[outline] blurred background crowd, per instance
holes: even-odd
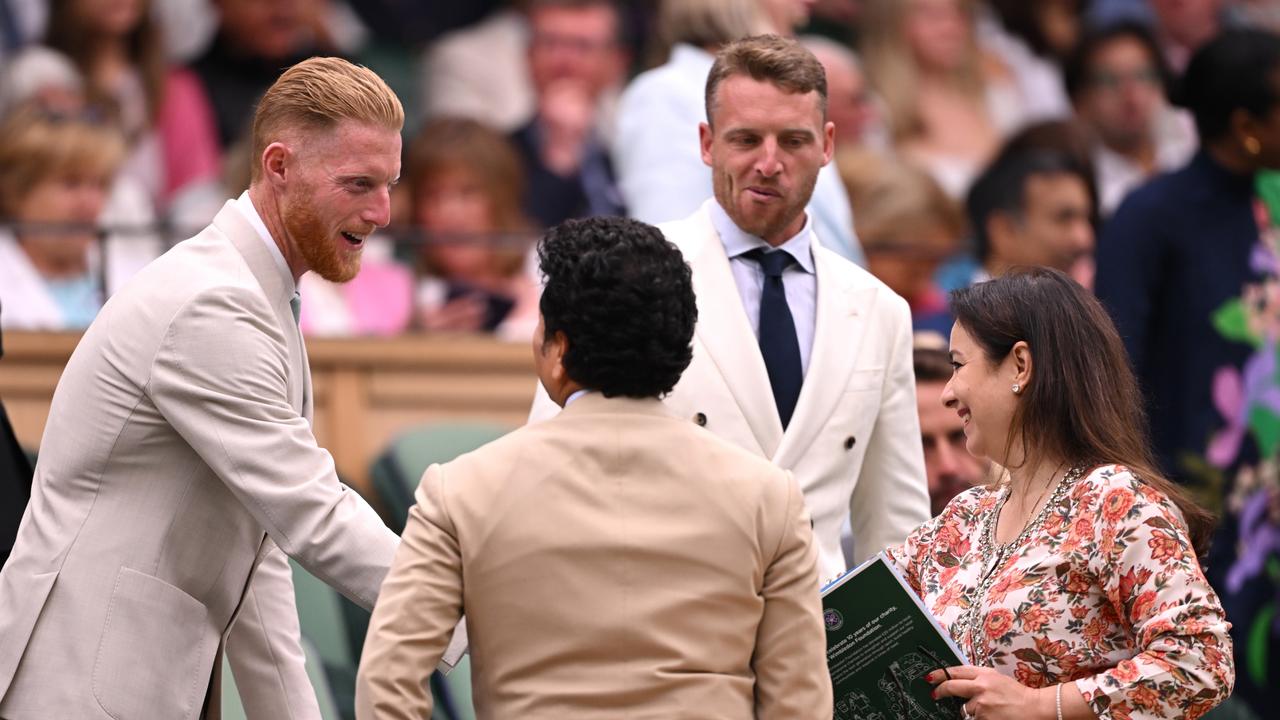
[[[1195,49],[1229,26],[1280,26],[1280,5],[1262,0],[533,0],[424,3],[395,0],[0,0],[0,256],[5,328],[84,328],[109,293],[154,256],[202,226],[248,183],[247,125],[257,98],[285,66],[315,53],[340,55],[375,68],[397,90],[408,109],[402,182],[396,189],[393,224],[372,243],[359,281],[341,289],[307,278],[304,330],[313,335],[382,335],[421,330],[479,331],[522,340],[535,320],[536,274],[527,253],[539,230],[568,218],[622,213],[656,223],[686,216],[711,193],[696,142],[706,70],[719,43],[763,31],[799,35],[826,66],[839,156],[821,175],[810,210],[823,241],[872,271],[911,303],[920,328],[947,330],[945,291],[1017,264],[1050,264],[1091,285],[1097,237],[1127,193],[1149,178],[1187,163],[1197,148],[1196,123],[1173,104],[1179,76]]]
[[[656,223],[685,216],[710,195],[695,139],[709,54],[725,39],[761,32],[800,34],[828,69],[839,156],[820,181],[813,212],[822,238],[869,269],[910,301],[924,328],[945,310],[943,291],[1012,264],[1052,264],[1091,284],[1096,235],[1127,192],[1154,174],[1186,163],[1198,143],[1192,117],[1169,103],[1176,79],[1193,51],[1228,25],[1280,25],[1280,7],[1255,0],[794,0],[541,0],[416,3],[389,0],[3,0],[0,6],[0,110],[5,116],[0,212],[8,227],[1,252],[22,293],[8,299],[6,327],[73,328],[86,326],[106,294],[164,248],[208,222],[223,202],[248,183],[247,123],[257,97],[291,62],[315,54],[337,54],[368,64],[391,82],[409,109],[403,181],[397,190],[394,222],[371,253],[361,281],[340,290],[310,281],[305,329],[312,334],[386,334],[412,330],[475,330],[522,338],[532,321],[536,282],[525,257],[537,230],[571,217],[624,213]]]
[[[339,288],[309,274],[302,282],[303,331],[313,336],[383,336],[411,332],[480,332],[525,342],[537,321],[538,278],[529,251],[541,230],[569,218],[625,214],[655,223],[686,217],[711,195],[710,175],[697,150],[705,77],[719,44],[762,31],[799,36],[826,67],[837,159],[820,174],[809,213],[822,242],[862,265],[909,301],[920,337],[916,360],[925,448],[936,506],[983,474],[965,451],[959,421],[936,402],[950,371],[943,338],[951,326],[945,293],[1023,264],[1057,267],[1098,292],[1117,322],[1150,400],[1155,444],[1167,469],[1225,517],[1208,568],[1236,627],[1241,712],[1273,717],[1280,692],[1275,653],[1280,646],[1280,381],[1277,346],[1280,337],[1280,186],[1269,172],[1280,167],[1280,6],[1277,0],[511,0],[0,0],[0,325],[6,330],[72,330],[86,327],[111,292],[164,249],[201,228],[249,182],[248,123],[257,98],[287,66],[310,55],[339,55],[374,68],[396,90],[406,106],[403,171],[393,194],[393,224],[370,239],[358,279]],[[1245,33],[1214,57],[1191,61],[1208,42],[1231,31]]]

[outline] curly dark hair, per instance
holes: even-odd
[[[569,342],[562,361],[569,378],[608,397],[623,396],[637,398],[659,397],[672,390],[692,358],[691,342],[697,315],[691,273],[679,250],[655,227],[627,218],[602,217],[567,221],[550,229],[538,244],[538,255],[545,282],[540,304],[546,339],[561,331]]]

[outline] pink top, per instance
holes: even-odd
[[[220,152],[212,110],[209,101],[197,76],[188,69],[177,68],[170,71],[166,80],[164,99],[158,115],[157,128],[161,140],[164,163],[163,202],[166,206],[177,192],[192,183],[218,178],[220,174]]]

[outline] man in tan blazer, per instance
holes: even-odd
[[[692,270],[699,312],[692,363],[665,402],[673,412],[795,474],[814,520],[823,581],[835,578],[846,568],[840,544],[841,525],[850,520],[855,564],[902,540],[930,515],[913,379],[910,314],[906,302],[873,276],[820,244],[804,211],[820,169],[833,153],[833,125],[825,120],[826,82],[821,64],[797,42],[775,36],[760,36],[727,44],[717,56],[708,79],[708,122],[700,126],[703,161],[712,168],[714,196],[689,218],[660,226],[667,238],[681,249]],[[535,400],[532,419],[546,418],[556,411],[544,395]],[[780,276],[768,276],[764,261],[781,259]]]
[[[12,720],[63,718],[166,719],[216,717],[222,653],[227,652],[250,718],[319,718],[318,703],[306,678],[287,555],[366,608],[372,606],[398,541],[367,504],[338,481],[331,456],[317,445],[311,429],[312,394],[305,348],[297,326],[297,279],[309,269],[332,281],[348,281],[358,270],[363,237],[389,220],[389,185],[399,176],[402,105],[373,72],[335,59],[311,59],[289,69],[266,94],[255,113],[253,184],[246,194],[226,204],[209,227],[156,260],[108,302],[81,340],[58,383],[40,450],[33,492],[12,556],[0,576],[0,717]]]
[[[371,622],[357,682],[358,718],[427,718],[432,704],[425,682],[463,612],[471,641],[475,707],[480,718],[658,718],[830,720],[833,705],[817,585],[816,550],[802,496],[790,474],[668,412],[658,398],[674,385],[690,359],[695,306],[688,268],[656,229],[633,220],[599,218],[567,223],[550,231],[538,251],[546,282],[533,349],[539,379],[564,412],[544,423],[530,425],[426,474]]]

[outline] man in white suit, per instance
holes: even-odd
[[[820,244],[804,211],[820,169],[832,159],[834,126],[825,120],[825,75],[816,58],[795,41],[767,34],[726,44],[717,56],[707,81],[707,118],[700,128],[702,158],[712,168],[714,196],[689,218],[661,226],[665,236],[681,249],[692,270],[699,311],[693,361],[665,403],[679,414],[793,472],[801,487],[814,522],[823,581],[839,576],[846,566],[839,541],[843,523],[851,520],[855,564],[903,538],[930,517],[914,388],[910,317],[906,302],[869,274]],[[554,408],[542,394],[535,402],[534,419],[552,415]]]
[[[310,59],[286,71],[263,98],[254,116],[254,179],[248,192],[227,203],[210,226],[151,264],[108,302],[82,339],[60,379],[41,446],[33,491],[13,553],[0,576],[0,718],[218,718],[221,657],[226,651],[250,717],[319,718],[318,703],[306,678],[287,555],[363,606],[371,608],[394,553],[397,540],[365,502],[338,482],[331,456],[317,445],[311,429],[312,394],[305,348],[297,326],[299,277],[311,270],[332,281],[348,281],[358,271],[363,238],[389,220],[389,187],[399,175],[403,109],[392,91],[374,73],[337,59]]]

